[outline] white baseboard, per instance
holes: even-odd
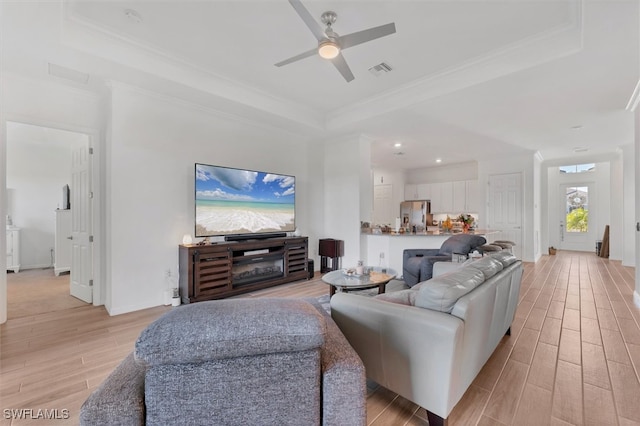
[[[634,291],[634,302],[636,306],[636,307],[640,308],[640,293],[639,295],[638,291]]]
[[[22,265],[20,266],[20,270],[40,269],[52,269],[53,271],[53,266],[49,264],[37,264],[35,265]]]
[[[113,307],[114,306],[107,307],[105,304],[105,308],[106,308],[110,316],[113,316],[145,309],[146,309],[163,305],[162,300],[156,301],[148,301],[144,303]]]

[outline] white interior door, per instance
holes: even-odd
[[[559,215],[559,248],[565,250],[588,251],[595,250],[595,237],[594,226],[595,222],[594,211],[589,209],[589,205],[593,204],[593,185],[586,183],[580,183],[576,184],[560,184],[559,193],[560,198],[559,203],[560,210]]]
[[[496,229],[498,233],[490,235],[489,241],[502,240],[507,240],[512,241],[516,244],[513,248],[514,253],[520,260],[522,257],[522,246],[523,242],[522,225],[523,220],[522,203],[522,177],[520,173],[493,175],[489,177],[489,211],[487,224],[489,229]]]
[[[91,163],[90,150],[88,144],[80,147],[72,149],[72,174],[70,191],[71,195],[72,226],[71,239],[72,247],[70,279],[70,295],[89,303],[93,302],[92,271],[91,217],[91,184],[90,180],[91,174]]]

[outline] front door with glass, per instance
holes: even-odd
[[[595,235],[592,224],[594,223],[593,211],[589,209],[590,201],[593,197],[592,185],[587,183],[581,183],[577,184],[562,184],[559,191],[560,199],[559,205],[561,210],[559,228],[560,236],[560,249],[566,250],[587,251],[591,251],[595,245]]]

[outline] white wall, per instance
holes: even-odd
[[[634,166],[635,200],[635,211],[633,217],[636,227],[640,226],[640,185],[637,184],[640,182],[640,108],[636,108],[634,111],[634,126],[635,130],[634,135],[634,146],[635,150],[634,157]],[[635,274],[635,286],[634,299],[636,306],[640,307],[640,267],[636,267]],[[635,237],[635,264],[640,266],[640,229],[636,228]]]
[[[615,234],[616,241],[623,241],[618,245],[620,249],[613,250],[611,247],[610,258],[618,260],[622,260],[623,265],[632,267],[636,267],[635,248],[636,196],[635,191],[637,184],[635,177],[635,149],[633,143],[620,147],[621,153],[621,159],[614,163],[617,165],[616,175],[616,182],[613,181],[614,172],[613,168],[614,162],[612,162],[612,195],[615,196],[612,208],[611,232]],[[617,176],[622,174],[622,182]]]
[[[430,183],[436,183],[457,181],[472,180],[478,179],[478,163],[474,162],[463,163],[424,168],[409,170],[405,172],[405,183],[409,184]]]
[[[258,126],[242,120],[180,101],[115,83],[112,88],[110,137],[107,165],[108,242],[110,295],[107,306],[112,315],[162,304],[166,269],[177,277],[178,247],[184,234],[193,232],[194,203],[193,198],[193,169],[196,162],[279,173],[296,176],[296,224],[302,235],[319,234],[320,225],[309,220],[311,210],[321,207],[321,198],[313,197],[318,177],[309,174],[309,144],[302,137],[271,128]]]
[[[362,213],[361,191],[371,191],[371,178],[366,188],[362,187],[364,180],[363,176],[371,173],[370,162],[370,156],[366,156],[369,140],[356,135],[338,140],[327,141],[325,148],[325,161],[324,178],[325,182],[324,195],[324,235],[320,238],[332,238],[344,241],[344,249],[343,266],[355,265],[361,257],[360,246],[360,228],[361,214],[371,214],[367,212]],[[353,158],[360,158],[360,162],[354,162]]]
[[[534,261],[536,261],[541,257],[542,253],[541,243],[542,237],[542,212],[541,208],[542,200],[541,180],[542,172],[542,158],[538,155],[534,155],[533,162],[533,174],[532,178],[533,184],[533,234],[532,238],[533,246],[532,248]]]

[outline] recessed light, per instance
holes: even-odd
[[[398,142],[399,143],[395,143],[394,146],[395,148],[399,148],[403,145],[402,144]]]
[[[142,18],[141,14],[137,11],[133,9],[125,9],[123,13],[130,21],[137,24],[141,23],[143,19]]]
[[[436,161],[436,163],[441,163],[442,161],[442,159],[438,158],[434,161]]]

